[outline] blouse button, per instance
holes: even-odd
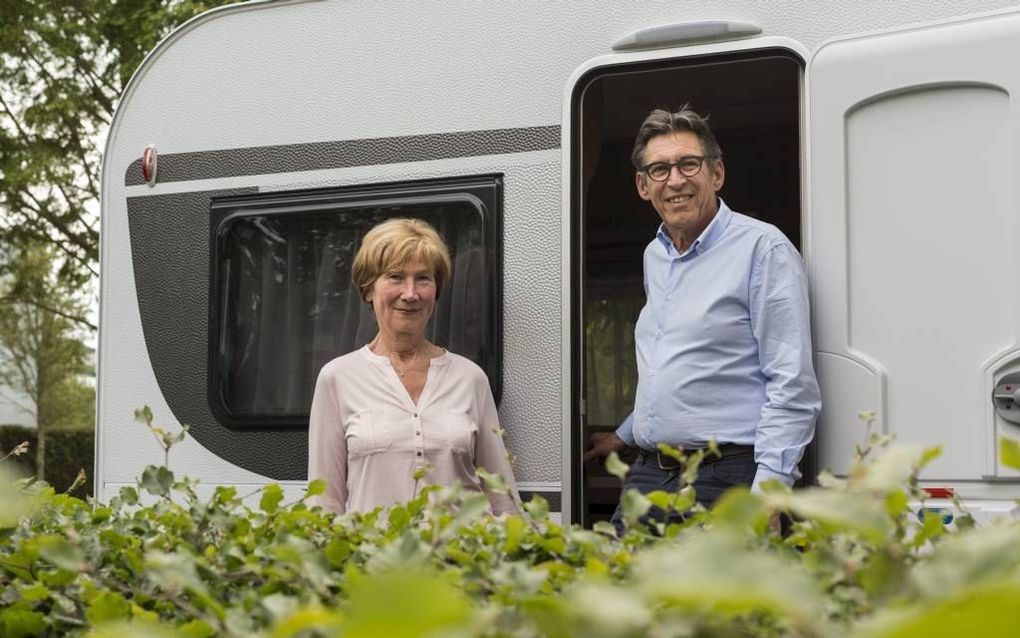
[[[417,451],[417,456],[422,456],[422,452],[421,451]]]
[[[413,414],[414,418],[418,418],[419,415],[416,413]]]
[[[417,431],[415,432],[416,436],[420,436],[421,434],[421,432],[419,431]]]

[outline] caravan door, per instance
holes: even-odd
[[[586,526],[609,518],[618,502],[620,482],[595,464],[584,468],[580,458],[591,434],[613,431],[632,410],[637,375],[633,340],[634,324],[643,304],[642,255],[660,221],[653,208],[637,196],[630,156],[635,133],[652,108],[678,108],[684,103],[709,116],[724,153],[727,170],[722,196],[731,208],[767,220],[782,229],[795,245],[802,246],[802,85],[806,49],[787,38],[759,37],[598,57],[577,69],[568,83],[563,122],[564,249],[564,334],[569,335],[564,352],[564,414],[569,416],[564,440],[565,514]],[[702,23],[673,26],[671,35],[704,35]],[[752,25],[737,24],[720,32],[757,32]],[[647,34],[639,33],[628,40],[639,41]]]
[[[1020,437],[1019,410],[1004,390],[1020,378],[1020,288],[1016,279],[1020,222],[1017,193],[1020,177],[1020,79],[1014,64],[1020,57],[1020,13],[999,14],[836,40],[820,46],[807,67],[810,212],[805,227],[815,322],[816,363],[825,405],[817,436],[820,465],[844,473],[855,446],[867,438],[859,413],[872,413],[874,430],[895,435],[901,442],[942,446],[942,454],[922,474],[928,485],[948,485],[964,498],[985,499],[1015,497],[1017,484],[1006,479],[1017,476],[997,463],[998,436]],[[997,406],[992,393],[1001,385]]]

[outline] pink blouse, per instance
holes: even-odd
[[[318,504],[337,512],[366,511],[407,501],[415,497],[414,471],[422,466],[430,467],[418,489],[427,484],[450,485],[458,482],[470,491],[483,492],[483,484],[474,471],[479,467],[504,477],[512,496],[488,494],[493,514],[518,512],[519,506],[516,486],[499,427],[496,407],[484,372],[470,360],[448,352],[430,361],[426,384],[415,406],[387,357],[374,354],[367,346],[327,363],[319,374],[311,408],[309,438],[309,480],[326,479],[328,488],[317,500]]]

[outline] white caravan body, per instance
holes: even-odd
[[[96,494],[106,500],[162,458],[162,450],[132,414],[144,403],[164,428],[189,423],[192,435],[171,452],[170,468],[207,486],[281,483],[297,494],[307,470],[307,405],[316,366],[371,339],[371,314],[329,266],[347,262],[357,241],[343,223],[401,214],[434,215],[457,238],[454,268],[468,274],[449,291],[444,346],[469,351],[490,376],[521,492],[544,495],[566,519],[587,522],[606,516],[611,482],[578,462],[587,434],[615,426],[633,393],[632,328],[641,299],[640,255],[657,222],[653,209],[636,199],[628,156],[635,130],[648,109],[690,103],[710,116],[726,155],[727,183],[721,194],[732,207],[777,224],[800,247],[811,279],[816,366],[825,401],[810,467],[842,472],[866,433],[858,414],[873,411],[875,428],[911,443],[943,446],[943,454],[923,474],[925,485],[953,490],[985,517],[1014,511],[1020,476],[998,463],[998,437],[1020,438],[1013,384],[1020,383],[1020,289],[1015,280],[1020,241],[1020,73],[1020,14],[1015,1],[820,2],[731,0],[530,2],[314,0],[246,3],[213,10],[181,26],[151,53],[128,84],[109,132],[102,177],[101,287]]]

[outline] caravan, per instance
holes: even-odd
[[[642,303],[641,254],[658,221],[635,193],[628,158],[635,131],[649,109],[689,103],[709,117],[726,154],[728,180],[722,194],[731,207],[779,226],[805,257],[811,284],[816,365],[825,407],[806,469],[843,471],[866,432],[857,415],[873,411],[875,428],[909,442],[944,446],[921,478],[940,495],[957,494],[981,517],[1014,512],[1020,475],[998,463],[998,437],[1020,438],[1020,289],[1014,279],[1020,238],[1020,73],[1020,8],[1015,1],[909,2],[598,1],[481,3],[465,0],[401,2],[298,0],[248,3],[212,10],[177,29],[149,55],[126,89],[110,130],[103,166],[96,495],[105,500],[163,456],[144,427],[132,421],[135,408],[148,403],[162,426],[190,425],[190,437],[171,454],[170,468],[211,486],[278,483],[299,492],[307,472],[307,413],[319,366],[371,340],[375,326],[346,275],[361,233],[382,218],[413,215],[435,223],[453,248],[456,274],[436,311],[429,338],[479,363],[489,377],[523,494],[540,494],[567,520],[589,524],[611,513],[619,489],[615,480],[579,462],[588,435],[614,428],[632,407],[635,376],[632,326]]]

